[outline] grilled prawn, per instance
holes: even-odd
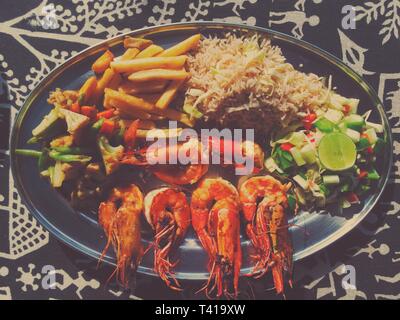
[[[127,270],[131,270],[135,272],[141,260],[143,253],[143,247],[141,241],[141,231],[140,218],[143,208],[143,196],[139,188],[132,183],[129,187],[116,187],[112,189],[107,201],[102,202],[99,207],[99,222],[103,228],[107,237],[107,243],[103,253],[103,257],[111,243],[116,253],[117,259],[117,264],[116,271],[118,281],[126,288],[128,284]]]
[[[165,187],[149,192],[144,199],[145,209],[145,215],[146,219],[155,232],[154,241],[154,269],[168,286],[173,289],[180,290],[180,286],[173,274],[172,269],[176,266],[177,262],[171,262],[171,256],[179,246],[183,240],[190,224],[190,208],[184,193],[172,188]]]
[[[246,222],[246,232],[256,250],[256,255],[257,261],[253,270],[253,274],[257,274],[259,278],[271,268],[277,294],[283,293],[284,285],[283,274],[286,272],[289,276],[289,283],[291,286],[292,260],[293,251],[288,228],[288,224],[285,211],[288,205],[286,194],[291,185],[290,183],[285,185],[274,178],[270,176],[256,176],[248,179],[239,187],[239,195],[242,206],[243,215]]]
[[[238,293],[238,285],[241,263],[240,228],[239,213],[240,205],[237,191],[231,183],[223,179],[219,178],[217,179],[206,179],[202,181],[197,189],[193,192],[191,200],[192,225],[197,234],[200,241],[209,256],[209,263],[210,277],[204,288],[206,295],[209,296],[215,290],[218,298],[223,294],[231,298],[230,287],[233,281],[233,296],[236,297]]]

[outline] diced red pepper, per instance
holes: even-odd
[[[100,133],[109,136],[113,134],[115,127],[115,122],[111,120],[107,119],[105,119],[100,129]]]
[[[306,130],[311,130],[312,128],[312,123],[317,119],[317,115],[315,113],[311,113],[307,115],[303,118],[303,124]]]
[[[92,106],[82,106],[81,109],[81,114],[82,114],[92,119],[95,119],[97,114],[97,110],[96,107]]]
[[[128,150],[132,150],[134,148],[137,134],[138,126],[139,128],[140,120],[138,119],[134,121],[133,121],[127,130],[125,131],[124,136],[124,142],[125,146]]]
[[[79,103],[75,102],[77,103],[73,103],[70,107],[70,111],[77,113],[80,113],[81,109]]]
[[[356,194],[353,192],[348,192],[346,196],[346,200],[352,204],[355,204],[360,202],[359,198],[358,198],[357,194]]]
[[[114,116],[114,111],[116,110],[112,109],[110,109],[97,113],[97,119],[103,118],[108,119]]]
[[[280,145],[280,148],[284,151],[290,151],[290,148],[291,150],[294,146],[293,144],[289,143],[284,143]]]
[[[361,170],[358,176],[358,177],[360,180],[366,177],[367,175],[368,177],[368,172],[363,170]]]
[[[351,108],[349,105],[345,104],[344,106],[343,104],[343,111],[346,115],[347,114],[350,112]]]
[[[366,152],[369,154],[373,154],[374,152],[373,148],[371,147],[373,146],[368,146],[370,147],[366,148]]]

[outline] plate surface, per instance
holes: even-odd
[[[384,126],[385,152],[379,157],[378,170],[382,176],[375,190],[363,199],[360,205],[354,206],[339,213],[328,209],[323,212],[302,212],[291,221],[294,226],[290,229],[293,240],[295,261],[304,258],[326,247],[340,238],[350,231],[363,220],[377,202],[387,182],[392,161],[392,141],[390,128],[381,103],[374,90],[358,75],[336,58],[315,46],[280,33],[266,29],[233,24],[205,22],[166,25],[138,30],[126,34],[134,36],[143,36],[166,48],[195,33],[218,36],[228,31],[233,31],[248,34],[259,33],[270,37],[273,44],[280,46],[289,63],[305,72],[313,72],[321,76],[333,75],[333,84],[342,95],[361,99],[359,113],[372,108],[373,112],[370,119],[375,122],[381,122]],[[10,153],[12,170],[17,187],[27,207],[43,226],[63,242],[91,257],[98,259],[106,243],[103,232],[92,213],[74,211],[66,200],[54,190],[46,180],[40,178],[35,159],[16,157],[15,148],[29,148],[26,142],[31,135],[32,130],[49,111],[51,106],[46,103],[49,92],[57,88],[70,89],[77,89],[91,73],[90,66],[107,46],[117,55],[123,52],[122,42],[124,35],[111,39],[104,41],[79,53],[51,72],[33,91],[18,114],[12,133]],[[180,249],[180,262],[176,270],[176,277],[182,279],[205,279],[207,275],[206,265],[207,257],[191,230]],[[242,245],[244,253],[242,272],[249,273],[251,265],[247,258],[250,246],[246,238],[242,236]],[[152,254],[146,254],[138,271],[147,274],[154,275],[152,268]],[[104,259],[108,263],[115,264],[115,255],[110,249]]]

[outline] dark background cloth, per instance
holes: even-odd
[[[301,38],[316,45],[340,58],[353,68],[375,87],[383,101],[393,129],[395,161],[390,181],[380,201],[361,226],[333,245],[319,253],[295,264],[296,285],[285,294],[288,299],[400,299],[399,178],[399,160],[400,54],[399,32],[400,24],[400,4],[398,0],[345,1],[319,0],[226,0],[215,1],[195,0],[175,0],[153,1],[149,0],[105,1],[82,0],[64,1],[29,1],[1,0],[0,25],[0,69],[3,80],[0,91],[0,104],[9,101],[10,105],[0,105],[0,299],[164,299],[181,298],[186,299],[203,298],[195,293],[200,284],[192,282],[184,283],[186,290],[179,293],[170,290],[157,278],[138,275],[133,291],[121,292],[113,281],[106,283],[112,269],[104,266],[96,269],[96,262],[68,248],[46,232],[29,214],[21,203],[9,171],[8,148],[9,129],[15,115],[32,88],[53,68],[67,58],[99,40],[141,27],[180,21],[208,20],[238,22],[267,27]],[[270,279],[254,281],[244,278],[242,286],[247,298],[275,299]],[[342,22],[345,17],[346,5],[354,5],[356,14],[355,29],[346,29]],[[56,286],[45,290],[49,268],[54,268]],[[351,270],[356,275],[354,287],[346,286],[346,276]],[[3,82],[7,83],[9,94],[6,100]],[[30,231],[35,234],[36,240],[30,242]]]

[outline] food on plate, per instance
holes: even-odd
[[[155,233],[154,238],[154,270],[169,287],[176,290],[182,290],[178,280],[174,277],[173,268],[177,265],[178,261],[173,256],[176,251],[183,240],[190,225],[191,217],[190,208],[185,193],[173,188],[165,187],[151,191],[147,194],[144,200],[145,209],[144,210],[146,219],[153,229]]]
[[[246,222],[246,232],[256,250],[255,265],[252,273],[259,277],[271,268],[276,291],[279,294],[283,292],[284,286],[284,273],[288,274],[289,282],[291,285],[292,263],[292,256],[293,252],[289,230],[288,220],[286,216],[285,211],[289,206],[287,194],[291,186],[290,182],[285,185],[271,176],[256,176],[248,179],[239,187],[239,198],[242,205],[242,210],[244,218]]]
[[[144,251],[141,239],[141,225],[140,218],[143,208],[143,194],[135,184],[129,186],[119,187],[114,187],[110,193],[106,201],[100,203],[98,215],[100,225],[102,226],[107,237],[107,243],[102,255],[105,255],[108,247],[112,244],[116,253],[117,259],[116,274],[119,281],[124,287],[128,287],[129,279],[126,272],[131,271],[135,272],[140,263]]]
[[[185,97],[185,104],[201,112],[209,121],[213,121],[224,127],[228,126],[240,126],[246,128],[254,128],[260,132],[269,132],[286,126],[298,117],[299,113],[310,111],[320,108],[323,103],[327,101],[329,90],[325,87],[323,82],[317,75],[304,73],[296,70],[291,64],[287,63],[279,48],[271,45],[270,39],[262,39],[257,36],[249,37],[241,37],[231,34],[223,38],[210,37],[202,40],[196,50],[189,54],[188,61],[188,70],[191,75]]]
[[[149,39],[126,37],[123,43],[125,51],[119,56],[110,49],[99,55],[91,67],[93,73],[75,90],[57,89],[50,93],[48,101],[53,107],[34,129],[28,143],[41,145],[41,150],[17,149],[19,155],[37,159],[40,174],[69,199],[74,207],[98,209],[98,220],[106,235],[107,241],[102,257],[110,246],[114,247],[117,263],[117,280],[125,287],[129,284],[128,271],[136,271],[145,252],[142,242],[141,214],[153,229],[150,248],[154,252],[153,270],[171,289],[182,290],[175,274],[181,258],[178,250],[190,228],[194,229],[200,243],[208,256],[209,279],[202,289],[208,297],[238,297],[242,254],[240,234],[241,222],[254,250],[252,276],[258,278],[271,271],[277,294],[283,294],[286,283],[292,284],[293,254],[289,220],[301,210],[321,209],[334,202],[344,209],[359,201],[381,179],[376,167],[376,158],[386,143],[382,137],[383,125],[369,121],[371,113],[358,114],[359,99],[343,97],[332,88],[332,80],[299,71],[287,62],[280,49],[264,38],[257,36],[239,36],[231,34],[218,38],[196,34],[169,48],[163,48]],[[240,142],[231,138],[211,135],[205,141],[184,133],[186,128],[195,133],[215,125],[224,128],[255,128],[255,140],[243,138]],[[253,160],[253,167],[240,179],[231,172],[244,166],[240,160],[247,157]],[[155,149],[149,141],[158,141],[167,138],[177,138],[176,143],[169,142]],[[175,154],[185,155],[186,162],[170,163]],[[167,127],[168,120],[178,121],[178,127]],[[160,183],[157,187],[148,188],[149,181]],[[204,158],[218,160],[213,163],[198,161]]]
[[[215,291],[217,297],[221,297],[223,294],[227,297],[237,297],[238,293],[238,286],[241,262],[242,257],[240,239],[240,223],[239,214],[240,206],[238,193],[235,187],[228,181],[221,178],[215,179],[206,179],[202,181],[192,195],[191,201],[192,223],[194,229],[203,247],[206,251],[209,257],[209,262],[208,267],[210,272],[210,276],[203,289],[208,297]]]

